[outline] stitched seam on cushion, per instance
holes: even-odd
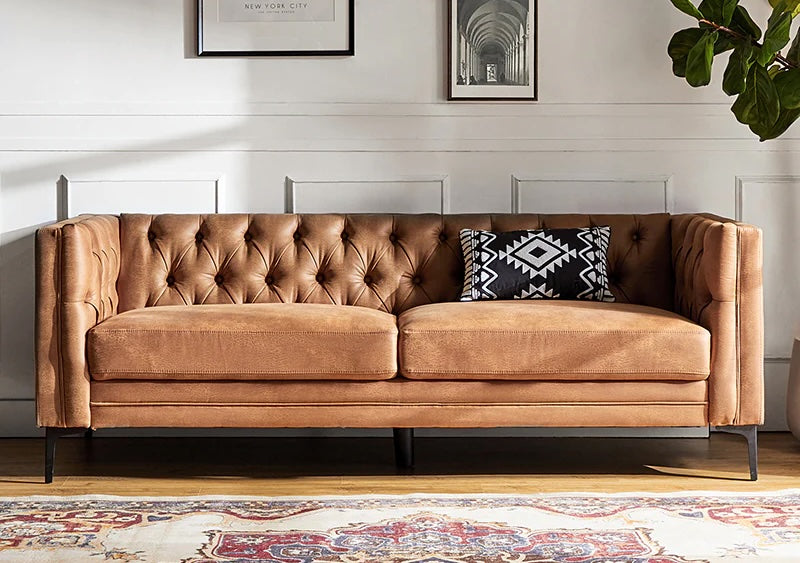
[[[63,228],[57,231],[56,242],[57,247],[55,254],[58,263],[56,269],[58,273],[57,288],[56,307],[57,315],[56,328],[58,336],[57,342],[58,350],[58,367],[57,382],[59,386],[60,405],[59,406],[61,422],[64,426],[68,426],[66,415],[66,397],[64,368],[63,341],[64,336],[63,307],[65,303],[62,299],[63,291],[63,254],[64,250],[63,233]]]
[[[207,403],[172,401],[154,402],[117,402],[102,401],[98,402],[90,402],[91,406],[137,407],[142,406],[177,406],[222,407],[244,406],[263,407],[348,407],[352,406],[373,407],[483,407],[494,408],[498,407],[559,406],[658,406],[706,406],[706,402],[673,401],[601,402],[563,402],[547,403],[533,402],[511,403],[455,403],[383,402],[289,403],[266,402],[243,403],[239,402],[221,403]]]
[[[741,233],[737,227],[736,249],[737,267],[735,285],[735,319],[736,337],[735,341],[736,351],[735,363],[736,367],[736,398],[737,402],[736,414],[734,420],[734,424],[738,423],[741,418],[742,405],[741,396],[741,320],[740,312],[741,302],[740,296],[741,286]]]
[[[242,330],[234,329],[221,331],[219,330],[186,330],[182,329],[178,330],[144,329],[126,329],[102,328],[93,332],[102,334],[118,332],[121,333],[143,333],[166,334],[184,333],[197,334],[297,334],[330,335],[384,335],[393,334],[392,331],[361,332],[359,331],[315,331],[311,330],[301,331],[252,330]]]
[[[106,371],[92,370],[92,375],[127,374],[161,374],[184,375],[189,376],[199,374],[224,374],[247,375],[283,375],[306,374],[353,374],[362,375],[366,374],[385,375],[394,375],[398,370],[343,370],[339,371],[329,370],[312,370],[278,371],[264,372],[236,370],[229,371],[217,370],[195,370],[191,371],[171,370],[166,370],[160,369],[156,371],[140,370],[119,370],[115,369]]]
[[[528,331],[498,330],[416,330],[400,329],[404,335],[425,334],[483,334],[487,333],[494,334],[597,334],[681,334],[690,335],[705,334],[709,332],[701,328],[700,330],[690,331],[669,331],[617,330],[602,331],[586,330],[532,330]]]
[[[516,370],[484,370],[473,372],[469,372],[462,370],[448,370],[420,371],[412,369],[404,368],[403,373],[429,374],[448,373],[455,373],[479,375],[484,374],[518,374],[522,375],[555,374],[609,373],[624,375],[631,375],[643,373],[686,375],[708,375],[710,372],[686,371],[664,370],[637,370],[633,371],[607,370],[567,370],[561,369],[545,370],[541,370],[534,372],[524,372]]]

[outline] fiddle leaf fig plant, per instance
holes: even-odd
[[[770,0],[773,10],[763,32],[738,0],[702,0],[698,6],[690,0],[670,0],[677,9],[696,20],[697,26],[684,29],[674,34],[667,49],[676,76],[684,78],[693,88],[710,84],[714,57],[729,52],[721,89],[728,95],[736,97],[731,109],[738,121],[746,125],[763,141],[780,137],[800,116],[800,31],[791,42],[791,27],[793,19],[800,14],[800,0]],[[781,53],[789,45],[786,55]]]

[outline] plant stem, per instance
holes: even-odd
[[[738,40],[746,40],[750,37],[741,34],[725,26],[720,25],[712,21],[705,19],[701,19],[700,22],[708,25],[716,30],[727,34]],[[774,56],[773,62],[777,62],[788,68],[800,68],[798,65],[788,60],[779,53]],[[751,44],[755,47],[762,48],[762,45],[754,39],[750,38]]]

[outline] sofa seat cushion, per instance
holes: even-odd
[[[709,376],[711,345],[709,331],[672,312],[644,306],[626,304],[570,301],[485,301],[481,302],[431,304],[410,309],[399,316],[398,323],[400,332],[399,349],[400,374],[411,379],[438,379],[627,381],[669,380],[684,381],[704,380]]]
[[[396,316],[363,307],[314,304],[281,304],[163,306],[132,310],[110,318],[92,329],[88,336],[88,358],[90,375],[95,380],[136,379],[150,380],[386,380],[397,374],[397,339]]]

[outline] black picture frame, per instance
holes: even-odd
[[[445,66],[447,74],[446,86],[447,90],[447,100],[457,102],[538,102],[538,0],[528,0],[528,16],[527,21],[529,28],[528,34],[530,38],[528,44],[530,55],[527,64],[530,84],[525,86],[526,90],[525,95],[510,95],[506,93],[509,89],[499,91],[497,95],[486,95],[486,92],[498,87],[479,84],[472,86],[470,82],[470,76],[465,76],[464,80],[468,84],[458,84],[454,78],[459,77],[459,69],[455,69],[461,62],[454,58],[455,54],[453,48],[455,40],[456,27],[453,21],[458,14],[457,10],[459,0],[447,0],[448,4],[447,19],[447,58]],[[476,87],[476,94],[464,95],[465,89]]]
[[[347,18],[348,34],[348,48],[341,50],[219,50],[209,50],[204,47],[203,34],[204,24],[203,19],[204,3],[209,0],[197,0],[197,56],[202,57],[346,57],[355,55],[355,0],[348,0],[349,13]]]

